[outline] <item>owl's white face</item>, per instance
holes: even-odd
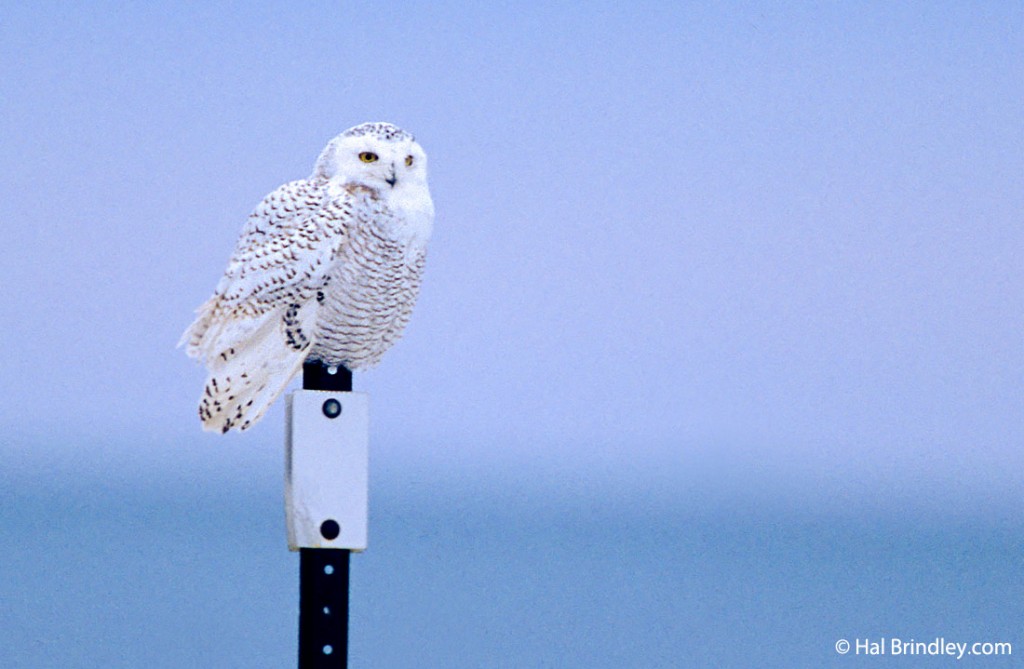
[[[409,135],[391,126],[387,126],[402,134],[367,132],[363,134],[348,135],[364,126],[358,126],[333,139],[317,164],[317,171],[328,178],[343,183],[353,183],[367,186],[386,193],[401,190],[426,188],[427,183],[427,160],[425,152]]]
[[[311,179],[327,179],[336,186],[361,185],[374,189],[380,201],[386,204],[396,215],[393,221],[397,226],[390,234],[405,243],[413,254],[424,247],[431,234],[434,215],[434,209],[427,182],[427,155],[410,134],[389,123],[365,123],[349,129],[329,142],[318,159]]]

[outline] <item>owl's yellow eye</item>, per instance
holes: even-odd
[[[360,152],[359,155],[360,160],[365,163],[372,163],[378,161],[378,155],[372,152]]]
[[[412,155],[410,155],[405,158],[405,164],[407,167],[411,167],[413,165],[414,159]]]

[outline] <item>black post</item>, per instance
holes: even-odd
[[[348,669],[349,564],[350,551],[345,549],[300,548],[299,636],[299,669]],[[339,365],[334,372],[319,361],[307,361],[303,366],[303,388],[309,390],[324,390],[346,392],[352,391],[352,375],[350,370]]]

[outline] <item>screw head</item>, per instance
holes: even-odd
[[[321,524],[320,528],[320,532],[323,537],[328,540],[335,540],[340,534],[340,526],[334,519],[328,519]]]
[[[333,398],[324,401],[322,408],[324,415],[331,419],[338,417],[342,411],[342,407],[339,401]]]

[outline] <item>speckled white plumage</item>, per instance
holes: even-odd
[[[418,294],[434,213],[427,183],[426,155],[411,135],[388,123],[366,123],[345,131],[325,146],[309,179],[289,182],[265,197],[250,216],[215,294],[197,310],[197,318],[181,337],[188,355],[205,363],[210,373],[200,399],[199,413],[205,429],[226,432],[231,429],[245,430],[257,421],[298,372],[307,357],[356,370],[374,366],[405,329]]]

